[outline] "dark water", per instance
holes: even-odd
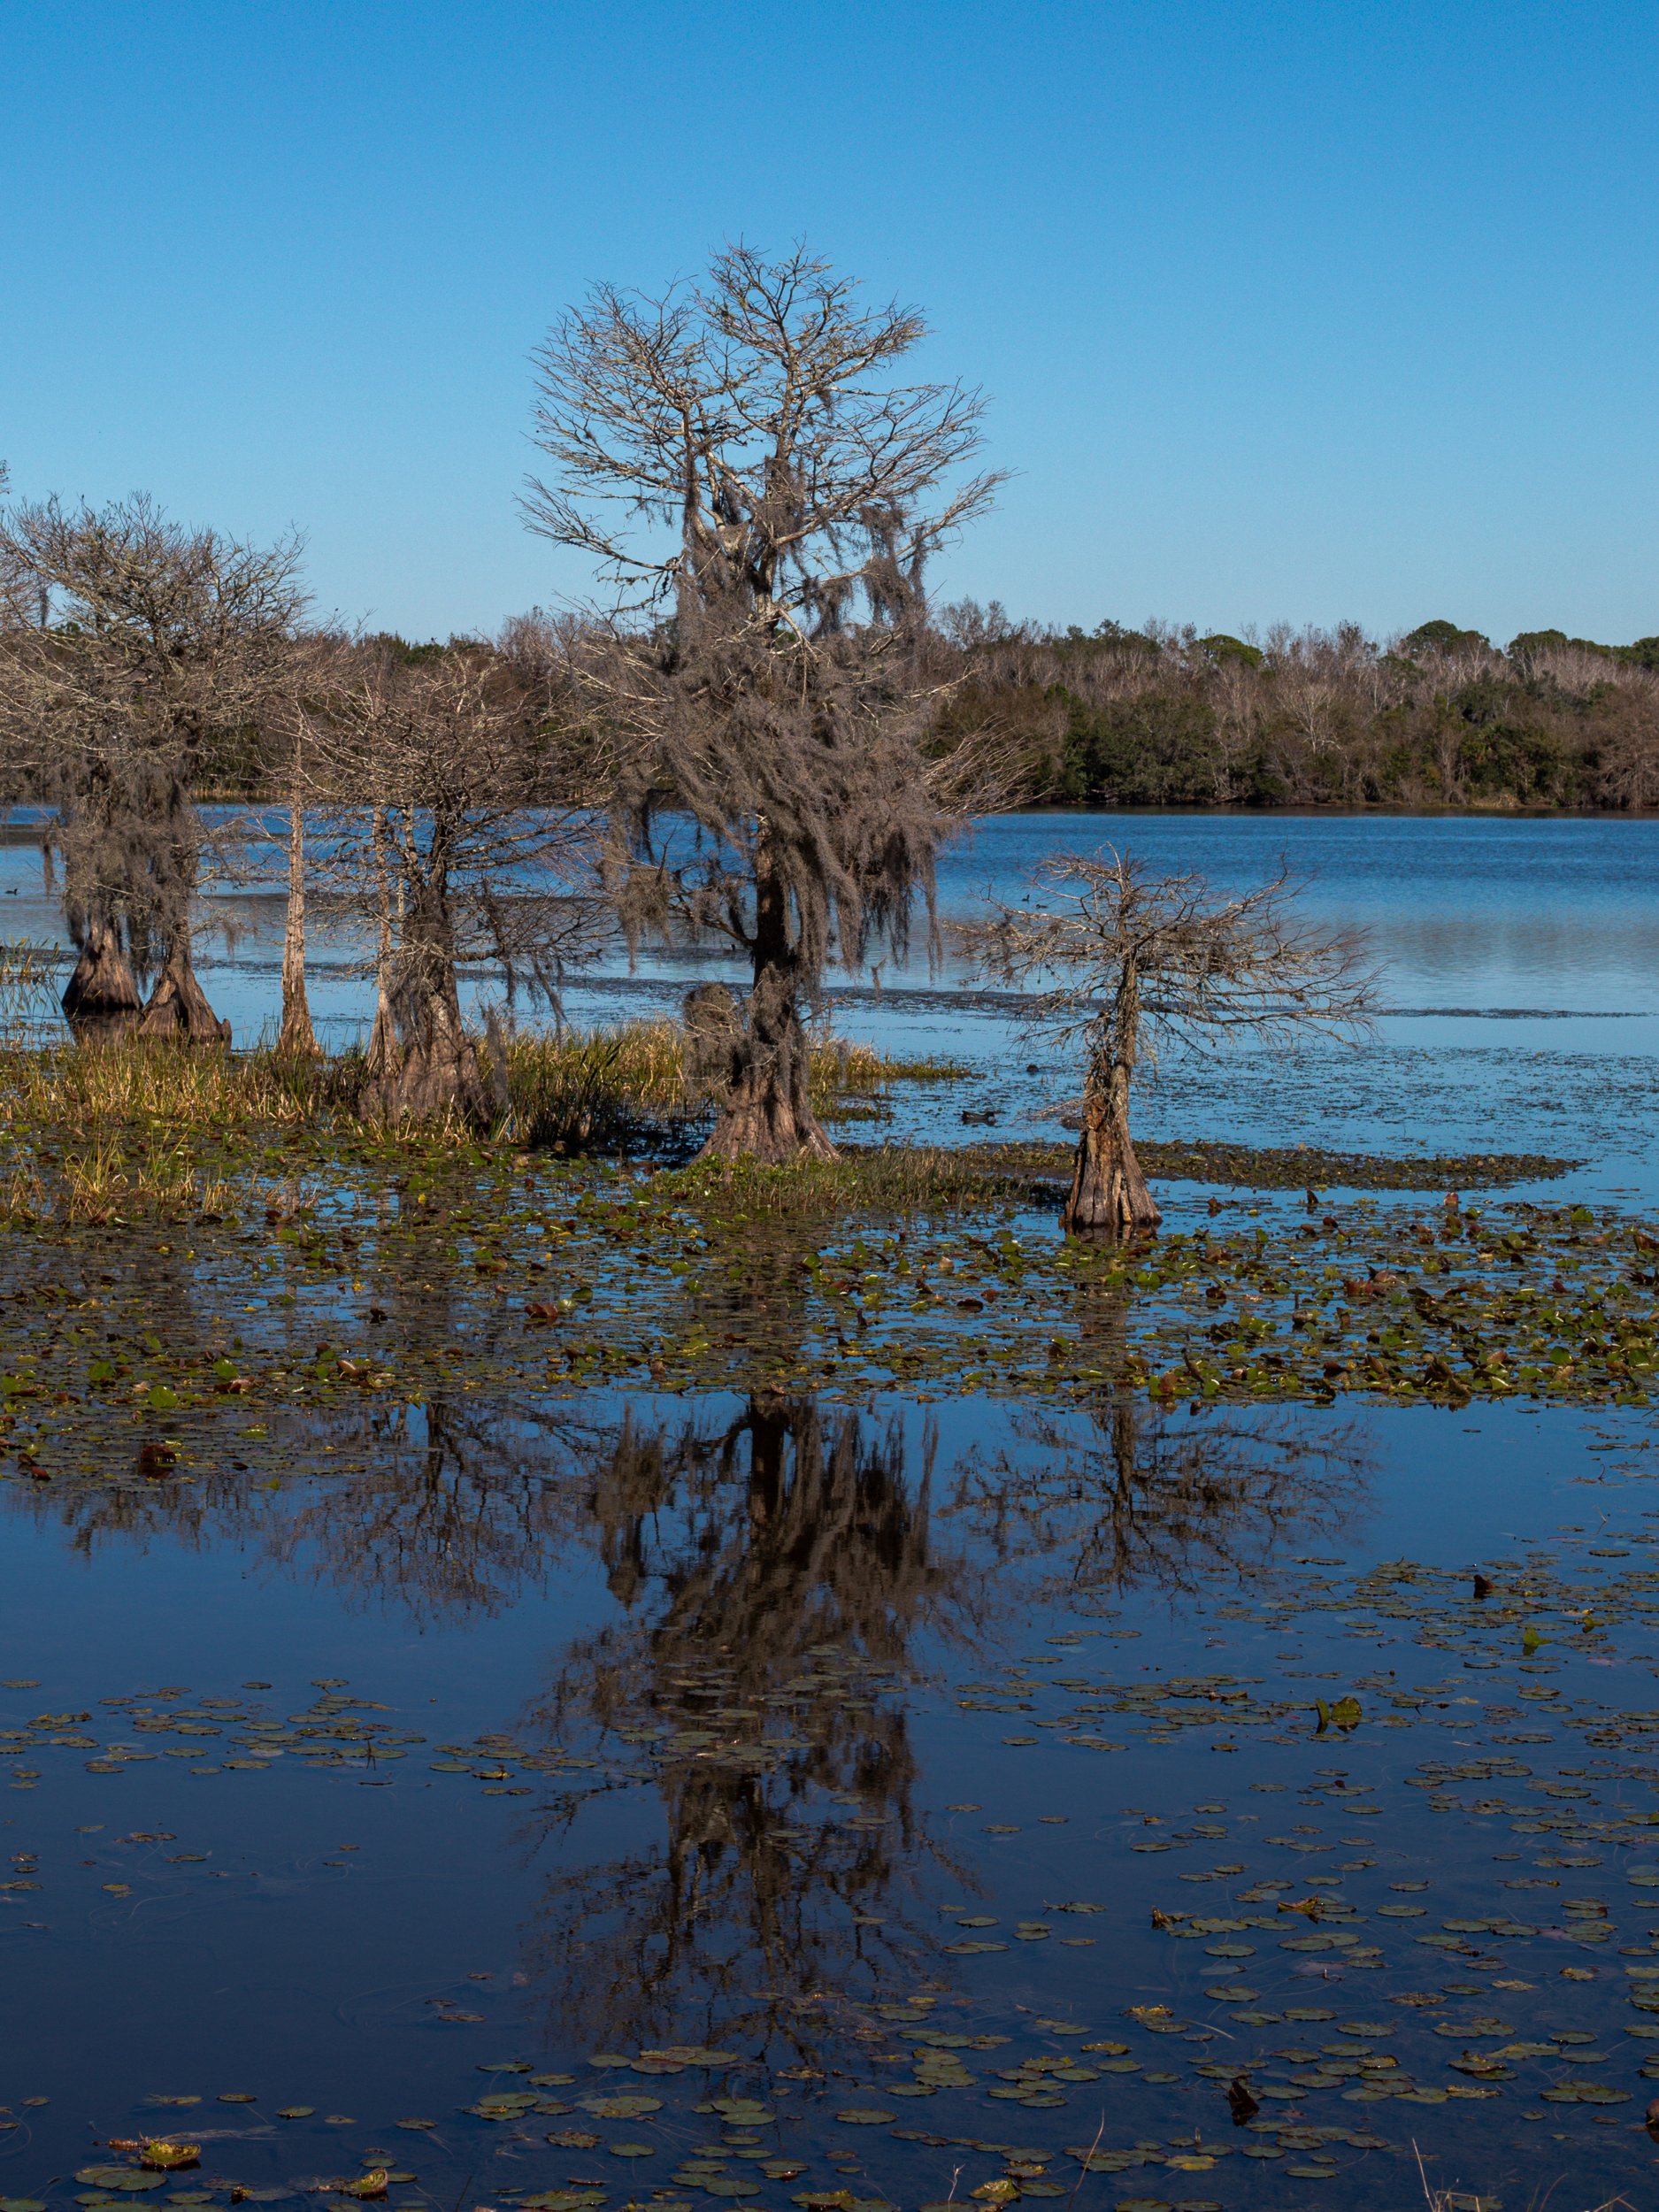
[[[171,2191],[296,2190],[389,2164],[393,2202],[493,2202],[550,2189],[780,2205],[814,2189],[919,2204],[1030,2166],[1028,2193],[1070,2193],[1094,2144],[1082,2203],[1396,2205],[1415,2182],[1414,2140],[1437,2180],[1520,2200],[1559,2174],[1571,2202],[1652,2201],[1657,2155],[1641,2127],[1659,1965],[1659,1730],[1651,1620],[1659,1601],[1659,1527],[1645,1417],[1361,1409],[1161,1417],[1123,1406],[1056,1416],[951,1400],[871,1407],[603,1398],[406,1427],[353,1477],[332,1478],[320,1428],[313,1476],[270,1494],[236,1485],[12,1500],[0,1567],[11,1748],[6,1816],[7,2193],[96,2197],[95,2143],[186,2124],[204,2162]],[[1538,1643],[1504,1609],[1523,1587],[1547,1608]],[[1259,2109],[1235,2125],[1226,2088],[1238,2073]]]
[[[949,1392],[860,1401],[470,1392],[463,1363],[454,1396],[357,1422],[295,1414],[275,1479],[226,1453],[190,1480],[0,1484],[0,1945],[4,1997],[0,2212],[25,2204],[337,2202],[354,2176],[385,2170],[392,2207],[653,2205],[998,2202],[1000,2184],[1084,2208],[1395,2208],[1435,2185],[1488,2206],[1659,2204],[1659,2149],[1641,2124],[1659,2078],[1659,1507],[1648,1412],[1339,1404],[1159,1412],[1141,1399],[1014,1406]],[[1136,847],[1240,881],[1285,851],[1325,911],[1372,928],[1394,1012],[1360,1055],[1171,1071],[1149,1117],[1172,1133],[1305,1135],[1350,1148],[1543,1148],[1584,1157],[1578,1188],[1649,1193],[1655,1016],[1652,824],[1136,819]],[[920,973],[837,1007],[840,1027],[965,1056],[1014,1127],[1065,1094],[1063,1068],[1014,1089],[1027,1051],[1002,1010]],[[1064,836],[1098,841],[1121,825],[1027,818],[991,825],[946,873],[949,910]],[[241,1030],[271,1019],[276,971],[268,933],[208,976]],[[202,2146],[200,2165],[157,2179],[111,2144],[169,2131]],[[672,1000],[681,975],[586,986],[593,1011]],[[317,995],[338,1029],[360,1018],[362,983],[325,974]]]

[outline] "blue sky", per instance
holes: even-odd
[[[115,5],[18,0],[0,12],[0,445],[17,491],[104,498],[142,488],[179,514],[254,535],[301,526],[320,602],[352,618],[438,635],[582,592],[581,572],[522,529],[513,502],[528,466],[529,352],[558,308],[600,278],[649,288],[695,268],[723,238],[811,244],[930,315],[926,370],[987,388],[992,459],[1016,472],[997,510],[944,564],[935,583],[1053,621],[1192,619],[1206,629],[1354,619],[1384,629],[1443,614],[1496,636],[1548,623],[1613,641],[1659,631],[1655,386],[1659,10],[1598,1],[1112,5],[799,0],[787,11],[697,0],[601,0],[601,4],[249,0]]]

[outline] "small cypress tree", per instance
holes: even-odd
[[[1288,1044],[1310,1029],[1349,1032],[1368,1023],[1374,1001],[1372,979],[1361,965],[1359,942],[1340,932],[1317,929],[1296,918],[1286,875],[1236,897],[1217,894],[1196,873],[1162,877],[1132,856],[1107,849],[1097,856],[1056,855],[1033,877],[1033,906],[1006,907],[974,933],[982,969],[997,980],[1023,987],[1038,983],[1028,1016],[1033,1028],[1084,1046],[1085,1074],[1082,1126],[1063,1218],[1067,1228],[1124,1236],[1156,1228],[1161,1217],[1137,1159],[1128,1125],[1132,1087],[1138,1065],[1171,1042],[1212,1048],[1241,1031]]]

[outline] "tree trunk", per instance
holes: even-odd
[[[379,934],[376,965],[377,1010],[366,1055],[366,1071],[370,1080],[380,1082],[396,1072],[402,1062],[391,1003],[392,948],[392,909],[385,849],[387,832],[384,810],[377,808],[373,819],[379,917]]]
[[[1125,1237],[1155,1228],[1162,1218],[1135,1156],[1128,1125],[1129,1067],[1116,1060],[1106,1071],[1091,1068],[1086,1086],[1083,1124],[1075,1157],[1071,1182],[1061,1219],[1065,1230],[1099,1232],[1113,1237]]]
[[[816,1118],[810,1103],[808,1047],[796,1002],[796,961],[787,937],[786,901],[782,885],[773,874],[763,873],[758,887],[753,984],[732,1049],[730,1081],[714,1128],[698,1156],[732,1160],[747,1157],[765,1164],[782,1164],[803,1158],[834,1159],[836,1149]]]
[[[396,1001],[400,1062],[366,1087],[363,1098],[364,1110],[370,1117],[391,1122],[441,1119],[452,1113],[479,1126],[489,1121],[488,1100],[479,1070],[476,1049],[464,1031],[452,970],[446,983],[401,986]]]
[[[371,1080],[380,1081],[394,1074],[402,1067],[402,1054],[398,1044],[388,987],[382,979],[377,986],[377,1008],[365,1056],[366,1074]]]
[[[490,1121],[489,1102],[473,1045],[465,1033],[459,1007],[452,932],[445,890],[441,883],[421,886],[405,931],[399,977],[390,996],[400,1062],[365,1088],[362,1104],[365,1115],[388,1121],[441,1119],[452,1114],[481,1127]]]
[[[281,977],[281,1020],[276,1047],[278,1056],[296,1059],[321,1057],[310,1014],[305,979],[303,820],[298,793],[296,774],[289,807],[288,909]]]
[[[62,995],[63,1013],[79,1041],[112,1041],[126,1033],[136,1021],[142,1007],[141,996],[115,927],[106,921],[88,921],[75,968]]]
[[[230,1044],[231,1025],[215,1016],[194,972],[188,926],[180,926],[169,946],[165,962],[134,1033],[145,1038],[166,1039],[194,1045]]]

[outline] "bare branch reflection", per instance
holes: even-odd
[[[530,1964],[552,2016],[576,2006],[592,2034],[627,2048],[688,2032],[775,2044],[810,2062],[843,1996],[914,1983],[934,1960],[934,1937],[921,1917],[924,1879],[943,1870],[961,1882],[915,1802],[918,1767],[905,1696],[918,1634],[975,1627],[984,1585],[936,1542],[932,1509],[933,1438],[924,1435],[919,1472],[907,1481],[903,1427],[797,1399],[753,1398],[727,1423],[654,1432],[626,1421],[595,1480],[591,1505],[619,1619],[571,1647],[537,1717],[552,1740],[597,1726],[628,1743],[652,1742],[663,1816],[659,1834],[614,1857],[552,1875],[532,1939]]]
[[[1296,1407],[1160,1409],[1120,1380],[1103,1392],[1086,1416],[1021,1407],[1010,1417],[1013,1443],[960,1463],[956,1500],[1000,1558],[1050,1561],[1048,1590],[1118,1595],[1138,1587],[1189,1595],[1219,1574],[1246,1579],[1269,1570],[1286,1541],[1333,1543],[1365,1509],[1374,1459],[1363,1424]]]

